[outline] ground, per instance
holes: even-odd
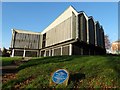
[[[2,86],[3,90],[7,88],[17,89],[24,88],[64,88],[120,88],[120,63],[120,56],[104,55],[106,56],[59,56],[51,57],[33,58],[28,61],[29,62],[19,64],[19,65],[17,68],[17,72],[16,72],[12,75],[10,79],[8,79],[5,83],[4,81]],[[69,78],[68,85],[66,86],[62,85],[64,84],[59,85],[55,85],[55,83],[52,87],[50,84],[50,81],[52,73],[58,69],[65,69],[69,72],[70,76]],[[10,77],[9,74],[8,77]]]

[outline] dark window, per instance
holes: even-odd
[[[54,56],[55,56],[61,55],[61,48],[56,48],[58,49],[54,49]]]
[[[49,51],[46,51],[46,56],[49,56]]]
[[[14,55],[17,56],[23,56],[24,51],[15,50]]]
[[[26,51],[26,57],[37,57],[37,52],[35,51]]]
[[[69,55],[69,46],[66,46],[62,48],[62,55]]]
[[[52,56],[52,49],[51,51],[51,55],[49,56]]]
[[[46,34],[47,33],[43,34],[42,46],[42,48],[44,48],[46,44]]]
[[[44,56],[45,52],[46,51],[41,51],[41,56]]]

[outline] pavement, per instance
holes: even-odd
[[[0,66],[0,75],[2,75],[8,73],[13,73],[17,72],[17,66],[18,68],[20,64],[28,62],[31,58],[32,57],[27,57],[23,58],[23,59],[19,61],[15,61],[10,65],[4,66]]]
[[[0,81],[5,81],[1,79],[7,79],[3,77],[5,76],[9,76],[14,74],[18,72],[17,68],[18,68],[20,64],[28,62],[31,58],[30,57],[27,57],[23,58],[23,59],[19,61],[15,61],[10,65],[4,66],[0,66]]]
[[[16,73],[17,71],[17,67],[20,67],[16,65],[10,65],[8,66],[4,66],[0,67],[0,70],[2,70],[2,75],[6,74],[7,73]]]
[[[18,71],[17,68],[18,68],[20,64],[28,62],[31,58],[29,57],[25,57],[27,58],[23,58],[23,59],[19,61],[15,61],[10,65],[4,66],[0,66],[0,81],[4,82],[5,80],[5,82],[9,79],[11,78],[9,77],[13,77],[11,79],[15,77],[15,75]]]

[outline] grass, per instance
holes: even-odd
[[[52,57],[38,58],[32,59],[28,62],[24,64],[23,64],[18,68],[19,72],[17,74],[16,79],[8,81],[8,82],[3,84],[3,89],[10,88],[27,88],[31,89],[36,88],[53,88],[51,87],[60,88],[82,88],[120,88],[120,57],[118,56],[55,56],[57,57]],[[65,87],[62,85],[57,85],[51,86],[49,85],[50,81],[51,75],[54,71],[61,68],[64,69],[68,70],[68,71],[70,74],[68,85]]]
[[[10,65],[14,62],[13,61],[17,60],[21,60],[23,58],[19,57],[1,57],[0,61],[2,61],[2,66]]]

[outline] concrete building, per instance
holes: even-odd
[[[113,42],[111,48],[112,54],[120,54],[120,40],[118,41]]]
[[[54,21],[44,30],[40,33],[29,32],[20,30],[13,29],[12,32],[13,32],[12,37],[11,48],[12,52],[12,56],[16,56],[21,53],[21,56],[49,56],[66,55],[92,55],[101,54],[105,54],[104,32],[103,28],[99,23],[99,22],[94,20],[92,16],[88,17],[83,11],[79,12],[78,12],[71,6],[70,6]],[[19,52],[18,54],[16,53]],[[29,54],[32,53],[34,54]],[[30,39],[31,38],[33,39]]]
[[[40,45],[39,47],[40,43],[40,33],[38,33],[27,31],[22,31],[24,30],[20,31],[22,30],[12,29],[12,36],[11,45],[10,49],[12,50],[12,56],[11,54],[12,58],[14,56],[21,56],[26,57],[24,56],[28,57],[35,56],[39,56],[39,49]]]

